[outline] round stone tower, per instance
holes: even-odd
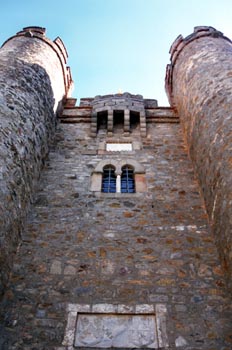
[[[17,246],[24,217],[29,204],[32,199],[33,189],[39,176],[41,167],[48,152],[48,146],[56,125],[56,115],[62,111],[62,102],[69,93],[72,83],[70,71],[66,66],[67,52],[60,38],[51,41],[45,37],[45,28],[35,27],[27,27],[5,42],[0,50],[0,209],[0,264],[1,268],[0,289],[1,293],[7,280],[12,263],[13,254]]]
[[[170,103],[180,117],[183,127],[190,154],[198,176],[212,228],[214,233],[222,263],[227,273],[230,286],[232,286],[232,42],[220,32],[211,27],[195,27],[194,33],[185,38],[179,36],[170,48],[171,58],[171,64],[167,66],[166,83],[166,89]]]

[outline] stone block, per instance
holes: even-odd
[[[158,349],[158,340],[157,336],[155,315],[148,315],[144,316],[136,315],[108,315],[106,314],[98,315],[83,314],[78,316],[75,337],[74,346],[78,347],[119,348],[139,348],[143,347],[155,349]]]
[[[146,192],[147,188],[145,175],[143,174],[135,174],[135,180],[136,188],[136,192]]]
[[[93,173],[91,177],[91,186],[90,190],[93,191],[99,192],[101,191],[102,181],[102,174],[100,173]]]
[[[53,274],[61,274],[62,271],[61,266],[61,261],[57,260],[53,261],[50,269],[50,273]]]

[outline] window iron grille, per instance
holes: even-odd
[[[102,183],[102,192],[107,193],[115,193],[116,191],[116,181],[115,168],[111,166],[107,166],[103,168]]]
[[[135,191],[135,187],[134,172],[133,168],[128,166],[124,166],[122,169],[121,180],[121,193],[134,193]]]

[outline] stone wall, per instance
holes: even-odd
[[[63,97],[67,94],[71,81],[70,75],[66,68],[65,63],[67,56],[60,38],[53,42],[46,38],[44,28],[30,27],[25,29],[4,43],[0,51],[0,143],[0,203],[1,207],[0,220],[0,263],[1,267],[0,288],[1,294],[7,281],[12,262],[13,256],[19,240],[24,219],[33,195],[34,188],[39,178],[41,169],[48,151],[48,144],[54,133],[56,121],[56,114],[61,111]]]
[[[231,170],[232,164],[231,152],[232,118],[232,42],[220,32],[211,27],[196,27],[193,34],[185,38],[179,36],[171,47],[171,63],[167,68],[166,86],[171,105],[175,108],[181,119],[193,164],[198,175],[209,218],[216,240],[222,262],[229,279],[229,285],[232,286],[232,204],[232,174]]]
[[[75,107],[75,99],[67,100],[67,108],[60,119],[48,158],[48,139],[52,139],[55,125],[55,113],[63,97],[68,91],[71,80],[64,73],[65,52],[59,39],[55,44],[46,39],[41,28],[28,28],[6,43],[0,53],[0,65],[4,79],[1,83],[0,123],[3,127],[0,152],[2,222],[1,244],[4,249],[1,264],[4,284],[11,264],[12,252],[17,244],[19,232],[22,238],[0,308],[0,348],[4,350],[72,350],[74,346],[70,335],[76,328],[76,319],[70,321],[70,314],[77,310],[120,310],[134,312],[144,310],[156,310],[155,320],[161,341],[155,348],[193,350],[231,349],[232,338],[231,327],[231,299],[225,287],[224,276],[192,164],[189,159],[178,117],[171,108],[157,107],[155,100],[146,101],[145,107],[146,137],[141,134],[139,125],[132,126],[125,136],[123,123],[118,123],[109,134],[107,128],[99,128],[94,136],[91,132],[92,99],[82,99],[81,107]],[[125,159],[128,164],[138,162],[144,170],[143,176],[146,183],[142,192],[131,194],[95,192],[91,190],[92,173],[100,161],[120,162]],[[171,85],[175,76],[171,71],[167,78],[171,102],[183,120],[188,110],[193,121],[193,131],[200,122],[211,127],[206,110],[220,94],[203,106],[201,122],[190,113],[198,103],[198,95],[193,98],[186,83],[184,91],[177,77],[176,88]],[[197,134],[191,133],[186,121],[186,135],[194,135],[194,144],[201,142],[202,149],[190,147],[196,165],[202,151],[202,171],[207,171],[204,162],[213,172],[218,163],[209,162],[209,152],[215,151],[210,146],[219,141],[219,150],[224,141],[218,128],[218,136],[213,138],[211,144],[202,136],[200,127]],[[131,142],[134,147],[132,151],[108,152],[105,147],[106,142],[118,143]],[[216,39],[223,52],[221,34],[210,29],[208,43],[214,45]],[[39,176],[35,198],[23,230],[22,223]],[[159,325],[162,309],[166,317],[160,329]],[[217,200],[212,211],[216,214],[224,205],[217,207]],[[226,51],[230,51],[230,42],[226,40]],[[186,105],[182,101],[181,95],[186,97]],[[44,162],[44,168],[40,177],[40,168]],[[215,116],[213,125],[217,125],[218,120]],[[196,83],[193,73],[190,80]],[[223,108],[229,113],[226,103]],[[189,63],[189,73],[193,65]],[[209,183],[204,190],[209,191]],[[219,160],[220,152],[215,155]],[[22,52],[26,46],[27,53]],[[185,76],[183,68],[183,85]]]
[[[55,143],[47,161],[40,181],[35,202],[22,235],[22,243],[14,264],[11,279],[2,304],[3,322],[5,329],[0,338],[0,347],[9,350],[53,349],[62,350],[73,349],[72,344],[68,347],[65,335],[69,306],[82,305],[91,305],[97,310],[98,304],[125,305],[125,309],[135,309],[137,305],[165,305],[167,309],[166,327],[169,346],[164,348],[189,350],[230,349],[231,344],[230,301],[225,293],[223,276],[213,238],[207,223],[207,217],[183,139],[179,123],[160,123],[156,121],[147,125],[147,138],[141,142],[139,126],[129,136],[123,137],[123,128],[115,130],[111,138],[107,138],[107,130],[100,130],[95,138],[90,137],[90,122],[66,123],[60,124],[57,130]],[[91,191],[91,174],[101,160],[121,160],[122,158],[133,159],[140,163],[145,170],[147,191],[143,193],[127,194],[96,194]],[[102,152],[99,146],[103,141],[128,141],[128,138],[141,144],[141,148],[128,152]]]

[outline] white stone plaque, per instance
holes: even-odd
[[[117,348],[139,348],[143,347],[157,349],[158,345],[156,320],[155,315],[140,315],[132,314],[134,315],[112,314],[78,314],[76,329],[75,334],[74,347],[84,347]]]
[[[107,143],[106,146],[106,150],[109,151],[115,152],[126,151],[132,151],[132,143]]]
[[[140,304],[132,305],[99,303],[97,304],[67,304],[67,323],[64,338],[62,344],[65,347],[54,348],[57,350],[75,350],[86,348],[114,348],[119,349],[148,348],[152,349],[169,348],[166,323],[167,313],[167,308],[165,304]]]

